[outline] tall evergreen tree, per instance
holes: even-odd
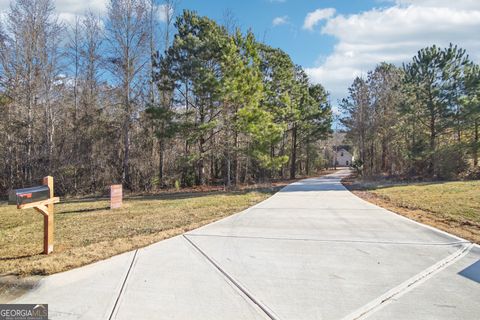
[[[457,86],[463,73],[462,70],[468,63],[468,57],[463,49],[450,45],[450,47],[443,50],[435,46],[425,48],[420,50],[411,63],[404,65],[405,77],[405,82],[412,86],[408,86],[415,98],[417,102],[416,106],[417,110],[418,120],[428,131],[429,139],[429,159],[428,172],[431,176],[435,175],[437,162],[436,155],[439,137],[451,126],[455,118],[455,109],[458,105]],[[412,110],[407,108],[407,112],[412,112]]]

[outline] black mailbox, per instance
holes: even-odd
[[[42,186],[20,189],[12,190],[9,196],[9,204],[16,205],[17,206],[46,200],[50,198],[50,191],[49,187],[45,185],[46,186]]]

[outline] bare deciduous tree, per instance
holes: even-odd
[[[130,176],[130,132],[132,124],[137,114],[136,102],[143,93],[143,84],[145,81],[145,72],[148,61],[148,24],[149,18],[148,6],[145,0],[111,0],[108,6],[108,21],[106,27],[110,53],[110,69],[113,76],[120,84],[120,103],[123,109],[122,131],[123,141],[122,181],[129,188],[131,183]]]

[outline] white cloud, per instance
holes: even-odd
[[[364,75],[377,64],[383,61],[399,65],[403,62],[409,62],[419,49],[435,44],[446,48],[451,42],[465,49],[474,61],[480,62],[480,39],[477,34],[480,29],[480,1],[462,0],[451,1],[435,0],[398,0],[389,7],[381,9],[374,9],[352,15],[340,15],[328,19],[322,30],[323,34],[335,37],[338,41],[334,48],[332,53],[313,67],[305,69],[313,81],[321,83],[331,92],[333,102],[346,96],[348,88],[356,76]]]
[[[103,14],[106,12],[107,4],[108,0],[57,0],[53,2],[56,9],[55,10],[60,20],[66,23],[72,23],[75,21],[75,17],[84,15],[87,10],[89,10],[96,14]],[[0,12],[7,12],[10,7],[11,0],[0,0]]]
[[[84,14],[88,9],[98,14],[104,13],[106,10],[108,0],[58,0],[54,2],[56,10],[59,14],[66,13],[76,15],[80,15]]]
[[[479,8],[479,0],[462,0],[454,2],[450,0],[396,0],[395,2],[399,5],[412,5],[427,7],[442,7],[460,9],[475,9],[475,10]]]
[[[165,4],[160,4],[162,5],[157,6],[158,20],[162,22],[166,22],[167,18],[167,13],[171,13],[170,14],[171,17],[173,14],[173,9],[172,7]]]
[[[86,11],[91,11],[96,14],[101,15],[106,14],[107,6],[109,0],[55,0],[54,3],[56,12],[60,20],[70,24],[75,21],[76,16],[80,16],[84,15]],[[162,22],[165,22],[166,18],[167,6],[163,4],[157,6],[157,19]],[[9,10],[11,0],[0,0],[0,12],[5,12]]]
[[[318,9],[314,11],[307,14],[304,21],[303,28],[304,29],[309,30],[313,30],[313,29],[320,21],[329,19],[330,18],[334,15],[335,15],[336,10],[333,8],[327,8],[325,9]]]
[[[278,26],[283,25],[288,23],[288,16],[280,16],[282,17],[277,17],[272,20],[272,25],[274,26]]]

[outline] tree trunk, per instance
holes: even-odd
[[[272,160],[272,162],[275,156],[275,147],[273,143],[271,143],[270,148],[270,156]],[[272,164],[271,168],[270,169],[270,179],[274,178],[275,173],[275,169]],[[264,179],[266,174],[266,170],[261,170],[262,179]],[[283,180],[283,175],[282,178]],[[282,171],[283,173],[283,170]]]
[[[239,185],[240,183],[240,179],[241,165],[238,152],[239,144],[238,132],[235,129],[235,136],[234,134],[235,139],[235,143],[234,141],[235,147],[235,185]]]
[[[8,179],[8,184],[7,186],[9,190],[13,189],[14,181],[13,164],[13,160],[12,158],[14,154],[13,149],[14,144],[12,142],[12,135],[11,130],[6,129],[6,134],[7,152],[6,159],[7,157]],[[11,122],[11,117],[10,112],[11,106],[7,106],[6,109],[6,120],[7,120],[6,124],[9,126]]]
[[[435,159],[436,139],[436,132],[435,123],[436,121],[435,116],[432,112],[432,114],[430,118],[430,153],[431,151],[430,161],[428,169],[428,172],[430,176],[434,176],[435,172]]]
[[[243,182],[246,183],[248,182],[249,168],[249,159],[250,161],[248,154],[249,146],[247,141],[246,151],[247,150],[246,154],[245,167],[245,173],[244,177]]]
[[[476,118],[474,124],[474,135],[473,154],[473,161],[474,167],[477,167],[478,165],[478,156],[479,138],[479,125],[480,119],[478,118]]]
[[[366,148],[364,132],[362,129],[360,136],[361,144],[360,158],[362,162],[362,165],[365,165],[366,163]],[[335,165],[334,167],[336,171],[336,149],[335,151]]]
[[[188,160],[189,150],[189,144],[188,139],[189,138],[185,137],[184,150],[184,159],[182,176],[183,184],[186,185],[187,183],[188,167],[187,158]],[[185,122],[189,121],[188,120],[189,104],[188,94],[189,96],[189,91],[188,80],[185,80]]]
[[[198,169],[198,179],[197,183],[200,185],[205,185],[205,165],[204,161],[205,149],[205,145],[206,141],[205,140],[204,133],[202,133],[201,136],[198,141],[200,143],[198,144],[199,150],[199,159],[197,163]],[[205,124],[206,116],[203,104],[199,109],[199,126],[201,126]]]
[[[204,155],[205,151],[204,147],[205,143],[205,140],[202,136],[199,140],[199,149],[200,157],[198,161],[198,184],[200,185],[204,185],[206,184],[205,177],[205,170]]]
[[[129,130],[129,120],[125,119],[123,127],[124,150],[124,154],[122,166],[122,183],[125,184],[125,188],[131,188],[130,184],[129,163],[130,143]]]
[[[127,73],[126,78],[126,82],[124,83],[125,97],[124,95],[125,102],[124,100],[125,105],[123,125],[123,133],[124,155],[122,165],[122,185],[123,183],[126,189],[130,188],[129,158],[130,154],[130,94],[130,89],[129,76]]]
[[[227,170],[226,178],[226,185],[228,188],[231,187],[231,162],[229,154],[228,156],[228,152],[227,150],[226,167],[226,172]]]
[[[26,180],[30,185],[32,182],[33,170],[32,159],[33,137],[33,123],[32,108],[30,105],[27,112],[27,155],[25,175]]]
[[[388,165],[387,164],[387,143],[385,138],[383,138],[382,141],[382,152],[381,156],[382,160],[381,169],[382,172],[386,172],[387,170]]]
[[[216,179],[215,162],[214,150],[213,137],[212,139],[210,155],[210,178],[212,179]]]
[[[285,148],[287,137],[287,132],[286,132],[283,134],[282,141],[280,148],[280,153],[278,154],[282,156],[285,155]],[[286,171],[285,166],[283,163],[280,170],[280,175],[282,179],[285,179],[285,174],[286,176],[285,169]],[[288,168],[288,163],[287,165],[287,170]],[[274,155],[273,153],[272,158]]]
[[[370,176],[372,176],[376,173],[375,166],[376,161],[375,160],[375,150],[374,143],[373,140],[370,146]]]
[[[131,118],[130,97],[131,84],[130,79],[131,79],[130,68],[130,47],[127,45],[125,49],[126,53],[125,54],[126,67],[124,77],[124,84],[123,82],[125,93],[124,100],[125,106],[125,117],[123,125],[124,143],[124,155],[122,167],[122,182],[126,188],[130,188],[129,155],[130,157],[130,122]]]
[[[305,169],[305,174],[308,176],[310,173],[310,145],[309,141],[306,141],[306,152]]]
[[[159,156],[159,171],[158,176],[160,189],[164,187],[164,145],[165,143],[163,138],[160,138],[159,141],[159,150],[158,148]]]
[[[290,175],[290,179],[295,179],[296,175],[296,168],[297,148],[297,127],[295,123],[292,129],[292,145],[291,158]]]

